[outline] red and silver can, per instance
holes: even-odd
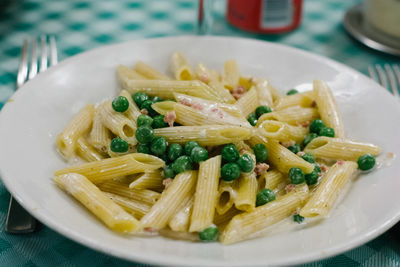
[[[263,33],[283,33],[291,31],[298,27],[301,21],[302,4],[303,0],[227,0],[227,20],[233,25],[239,28],[250,32]]]

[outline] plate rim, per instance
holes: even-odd
[[[94,241],[64,227],[60,226],[49,216],[37,210],[28,202],[24,202],[19,194],[14,188],[10,188],[9,179],[4,179],[2,168],[0,168],[0,177],[6,188],[17,201],[36,218],[51,229],[66,238],[100,252],[109,255],[132,262],[133,261],[145,263],[149,264],[164,265],[166,260],[168,265],[181,266],[208,266],[213,263],[222,266],[240,266],[244,263],[227,263],[211,261],[206,260],[188,265],[184,258],[175,256],[162,258],[152,257],[159,254],[149,251],[143,256],[139,253],[127,255],[118,251],[110,250],[105,246],[100,245]],[[239,37],[209,36],[183,35],[185,36],[176,36],[142,39],[134,40],[101,46],[70,57],[43,73],[51,73],[80,57],[87,56],[102,50],[113,49],[133,43],[134,44],[166,40],[171,39],[178,41],[200,38],[205,39],[226,40],[233,41],[238,40],[263,44],[267,44],[276,47],[287,49],[311,58],[336,69],[346,70],[364,77],[375,83],[377,88],[381,86],[372,79],[360,72],[348,66],[327,57],[297,48],[282,44],[265,41]],[[278,264],[281,265],[302,264],[314,261],[321,260],[337,255],[366,243],[371,240],[382,234],[400,220],[400,209],[396,215],[379,227],[368,231],[366,235],[359,235],[344,244],[339,244],[329,248],[329,252],[314,252],[310,253],[305,257],[300,256],[296,258],[286,259],[280,262],[272,262],[267,264],[274,265]],[[265,266],[264,262],[251,262],[250,266]],[[10,99],[24,91],[25,84],[20,90],[16,90]],[[0,113],[0,126],[2,121],[1,111]],[[7,102],[2,109],[7,109]],[[42,73],[41,78],[47,75]],[[30,80],[26,84],[31,84]],[[388,95],[391,94],[385,90]]]

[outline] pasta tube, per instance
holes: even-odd
[[[84,176],[76,173],[69,173],[63,175],[55,176],[54,179],[58,186],[70,194],[80,202],[95,215],[105,224],[111,229],[120,232],[131,232],[137,230],[140,222],[123,210],[121,207],[116,204],[103,193]]]
[[[134,66],[134,70],[141,75],[147,78],[147,79],[156,80],[169,80],[171,79],[167,76],[156,70],[150,66],[141,61],[138,61]]]
[[[273,99],[272,94],[270,90],[270,83],[265,79],[255,78],[254,80],[255,88],[257,92],[258,98],[258,105],[265,105],[270,107],[274,107],[273,103]]]
[[[147,203],[132,199],[127,198],[122,196],[107,192],[104,192],[104,194],[117,204],[123,208],[123,209],[129,213],[134,215],[135,218],[141,219],[145,214],[149,212],[151,205],[147,204]]]
[[[345,138],[343,123],[334,97],[330,89],[324,81],[318,80],[314,80],[314,91],[316,104],[322,120],[324,121],[327,126],[333,128],[335,132],[335,137],[341,138]]]
[[[276,120],[287,123],[293,125],[300,125],[307,122],[310,122],[318,117],[318,111],[314,108],[304,108],[297,106],[293,106],[295,107],[290,107],[285,109],[263,114],[258,120],[256,127],[266,120]]]
[[[123,96],[128,100],[129,104],[128,110],[123,113],[127,116],[127,117],[135,122],[137,121],[137,117],[142,114],[141,113],[139,109],[136,105],[132,100],[132,97],[130,93],[129,95],[129,92],[125,90],[123,90],[120,92],[120,96]]]
[[[177,212],[173,216],[168,223],[168,226],[172,229],[170,230],[176,231],[187,232],[189,227],[190,217],[192,213],[193,205],[193,200],[194,200],[193,196],[187,196],[181,204],[181,206]]]
[[[153,170],[163,167],[166,163],[157,157],[146,154],[137,153],[133,153],[118,157],[105,159],[97,161],[91,162],[76,166],[72,166],[62,169],[55,171],[55,175],[60,175],[68,173],[78,173],[83,175],[87,177],[90,181],[94,183],[98,183],[115,178],[121,176]]]
[[[69,123],[64,129],[62,133],[57,136],[56,143],[57,147],[60,152],[66,159],[70,159],[73,155],[75,151],[78,139],[85,133],[89,130],[92,124],[95,109],[92,104],[88,104],[82,109],[80,111]]]
[[[314,99],[315,99],[314,95],[314,91],[305,91],[307,92],[299,93],[282,97],[278,100],[276,101],[275,106],[275,110],[282,110],[286,108],[295,106],[306,107],[311,107],[315,104]]]
[[[168,142],[175,143],[183,144],[189,141],[194,140],[198,142],[202,145],[208,145],[212,146],[225,144],[232,143],[244,140],[248,140],[252,136],[253,130],[250,128],[237,126],[227,125],[205,125],[203,126],[181,126],[164,128],[156,129],[154,131],[155,136],[163,136]]]
[[[217,201],[218,187],[220,175],[221,161],[221,156],[217,156],[200,163],[199,168],[199,172],[195,194],[192,214],[189,232],[201,231],[208,227],[212,224],[214,217],[215,210],[215,206]]]
[[[179,52],[175,52],[172,56],[172,67],[175,74],[176,81],[177,80],[193,80],[194,76],[193,72],[191,67],[184,56]]]
[[[103,125],[100,112],[99,113],[99,108],[97,108],[93,119],[93,125],[88,140],[90,144],[103,154],[107,152],[111,141],[111,132]]]
[[[239,68],[235,60],[229,60],[225,62],[223,72],[223,83],[226,89],[232,90],[238,86],[239,80]]]
[[[147,171],[143,174],[141,175],[132,182],[130,183],[129,188],[140,189],[148,189],[161,190],[163,187],[163,183],[162,185],[163,178],[160,171],[158,170],[154,170],[156,171]]]
[[[77,144],[77,154],[82,158],[87,161],[95,161],[103,159],[104,157],[93,148],[87,141],[84,137],[82,137],[78,139]]]
[[[340,193],[343,188],[357,169],[357,163],[350,161],[339,161],[332,166],[325,175],[316,190],[308,201],[306,205],[300,210],[300,215],[304,217],[312,217],[320,215],[325,216],[327,215],[334,204]]]
[[[283,122],[271,120],[265,120],[259,125],[258,130],[259,134],[264,137],[277,140],[283,142],[292,140],[300,144],[304,139],[306,135],[309,131],[308,129],[300,126],[294,126]]]
[[[242,173],[240,178],[239,178],[237,191],[236,192],[236,197],[234,200],[235,206],[238,210],[249,211],[250,211],[255,208],[256,197],[258,186],[256,176],[257,175],[253,172],[249,173]]]
[[[236,180],[232,182],[221,181],[219,185],[217,199],[216,209],[217,213],[221,215],[225,213],[230,209],[231,209],[234,203],[234,199],[236,198],[236,192],[238,184],[238,180]]]
[[[324,137],[321,136],[314,139],[305,147],[304,152],[313,154],[316,158],[335,159],[349,160],[353,161],[357,161],[360,156],[369,153],[376,156],[381,152],[381,148],[373,144],[356,142],[349,140],[345,139]]]
[[[292,214],[295,210],[303,205],[308,196],[308,186],[304,184],[297,187],[289,193],[281,197],[262,206],[257,207],[252,211],[237,215],[230,221],[220,236],[221,243],[226,245],[257,236],[266,228],[284,219]]]
[[[247,117],[247,116],[257,108],[259,104],[257,90],[253,87],[235,103],[235,106],[239,108],[241,111],[243,116]]]
[[[154,204],[149,212],[141,219],[140,223],[142,228],[150,227],[156,229],[161,229],[165,227],[170,219],[179,209],[180,204],[188,195],[192,195],[197,178],[197,171],[188,171],[179,174],[174,178],[172,183],[165,189],[161,195],[160,199]]]

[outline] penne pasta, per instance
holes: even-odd
[[[161,229],[165,227],[172,216],[179,210],[180,204],[188,195],[192,195],[196,183],[197,177],[197,171],[188,171],[179,174],[174,178],[172,183],[165,189],[161,195],[160,199],[154,204],[149,212],[141,219],[140,223],[142,228],[146,228]]]
[[[253,87],[235,103],[236,107],[241,110],[242,114],[242,115],[246,117],[256,109],[259,105],[257,90]]]
[[[176,80],[193,80],[194,78],[194,74],[191,67],[188,63],[185,57],[179,52],[176,52],[172,54],[172,68],[175,75]]]
[[[265,79],[256,78],[252,80],[254,80],[255,88],[257,92],[258,98],[258,105],[265,105],[269,107],[274,107],[273,101],[273,97],[270,88],[271,87],[269,81]]]
[[[290,107],[297,106],[308,108],[312,107],[316,104],[315,100],[314,91],[306,91],[306,92],[285,96],[278,99],[275,103],[275,110],[282,110]]]
[[[143,202],[133,199],[128,198],[115,194],[107,192],[104,192],[104,194],[117,204],[123,208],[126,211],[134,216],[135,218],[140,219],[147,213],[148,213],[151,207],[151,205],[147,203]]]
[[[194,197],[193,210],[191,215],[190,232],[201,231],[208,227],[212,224],[214,217],[215,210],[215,206],[217,201],[218,187],[220,175],[221,161],[221,156],[217,156],[202,162],[199,165],[199,172],[198,176],[196,189]]]
[[[258,132],[261,136],[283,142],[288,141],[294,141],[297,143],[301,143],[309,131],[308,129],[300,126],[294,126],[280,121],[270,120],[265,120],[260,124],[258,128]]]
[[[225,62],[222,77],[223,77],[223,81],[224,87],[231,91],[238,86],[239,80],[239,68],[235,60],[229,60]]]
[[[150,66],[141,61],[138,61],[134,66],[134,70],[141,75],[147,78],[147,79],[156,80],[169,80],[171,79],[167,76],[156,70]]]
[[[328,214],[335,202],[338,197],[340,192],[350,179],[357,170],[357,163],[350,161],[339,161],[332,166],[328,171],[317,188],[304,207],[300,211],[300,215],[304,217],[312,217],[320,215],[323,216],[329,215]]]
[[[216,208],[217,213],[221,215],[225,213],[230,209],[231,209],[234,203],[234,201],[236,197],[236,192],[238,184],[238,180],[236,180],[232,182],[228,182],[221,180],[218,189]]]
[[[321,118],[327,126],[333,128],[335,132],[335,137],[341,138],[345,138],[343,122],[340,115],[338,109],[337,105],[331,90],[326,83],[320,80],[314,80],[314,91],[315,99],[319,113]]]
[[[262,174],[258,178],[259,191],[265,188],[272,190],[276,189],[279,185],[283,183],[287,183],[288,179],[280,172],[276,170],[268,170],[268,171]]]
[[[141,113],[139,109],[136,105],[132,100],[132,97],[127,90],[123,90],[120,92],[120,96],[123,96],[128,100],[129,104],[128,110],[124,112],[125,116],[134,121],[135,122],[137,121],[137,117],[142,114]]]
[[[83,159],[89,162],[93,161],[97,161],[105,158],[103,156],[95,150],[87,141],[86,138],[82,137],[81,137],[77,140],[77,146],[76,151],[77,149],[77,154]]]
[[[296,125],[296,126],[311,122],[313,120],[318,118],[318,111],[314,108],[304,108],[297,106],[293,106],[295,107],[290,107],[285,109],[263,114],[258,120],[256,127],[266,120],[275,120],[287,123],[292,125]]]
[[[124,65],[119,65],[117,68],[117,77],[118,79],[121,83],[124,88],[126,83],[129,80],[134,80],[147,79],[146,77],[140,74],[131,68],[128,67]]]
[[[103,193],[84,176],[76,173],[69,173],[63,175],[55,176],[54,179],[58,186],[70,194],[80,202],[112,230],[120,232],[132,232],[138,229],[139,223],[134,217],[130,215],[119,206],[116,204]]]
[[[100,112],[99,113],[99,108],[96,108],[95,114],[93,120],[93,124],[88,140],[90,144],[94,147],[100,152],[104,154],[107,153],[109,146],[111,142],[111,132],[103,125]]]
[[[375,145],[367,143],[362,143],[353,141],[346,139],[335,138],[325,137],[321,136],[314,139],[305,147],[304,152],[313,154],[315,158],[332,159],[337,159],[346,160],[357,161],[360,156],[368,153],[376,156],[380,154],[381,148]]]
[[[79,112],[70,122],[64,129],[63,132],[58,135],[56,140],[56,144],[59,151],[66,159],[70,159],[74,155],[78,140],[82,135],[90,130],[92,123],[95,109],[92,104],[88,104],[82,109]]]
[[[172,217],[168,223],[169,228],[174,231],[187,232],[189,227],[190,217],[192,213],[194,196],[188,195],[182,202],[180,207],[176,214]]]
[[[160,190],[164,187],[162,183],[163,179],[163,178],[160,171],[159,170],[155,170],[153,171],[147,171],[141,175],[132,182],[130,183],[129,188],[134,189],[147,189]]]
[[[261,234],[264,229],[284,219],[292,214],[295,210],[303,205],[308,196],[308,186],[304,184],[299,186],[298,186],[291,192],[277,199],[257,208],[250,212],[246,212],[235,216],[228,224],[220,236],[221,243],[226,245],[247,239],[253,238]]]
[[[246,211],[250,211],[254,209],[255,207],[256,197],[258,186],[258,185],[255,172],[250,172],[252,173],[242,173],[241,176],[238,181],[237,189],[236,193],[236,197],[234,200],[235,207],[239,210]]]
[[[157,157],[146,154],[137,153],[133,153],[118,157],[105,159],[74,166],[69,167],[55,171],[55,175],[60,175],[68,173],[78,173],[83,175],[93,183],[98,183],[115,178],[121,176],[153,170],[163,167],[165,165],[164,161]]]
[[[155,129],[154,132],[155,136],[162,136],[169,142],[174,143],[183,144],[189,141],[196,140],[199,144],[207,146],[208,145],[212,145],[212,146],[225,144],[232,143],[244,140],[248,140],[252,135],[252,129],[244,127],[237,126],[223,125],[207,125],[203,126],[181,126],[165,128]]]

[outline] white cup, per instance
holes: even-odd
[[[400,0],[365,0],[365,10],[364,10],[367,23],[372,27],[388,35],[395,37],[400,38]]]

